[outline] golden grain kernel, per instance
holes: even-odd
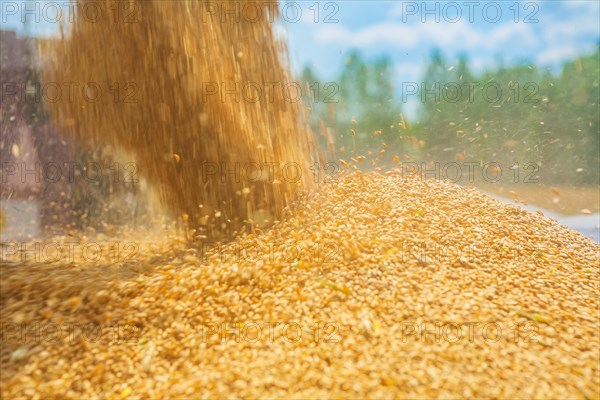
[[[78,258],[74,264],[55,263],[7,270],[0,279],[1,325],[37,323],[48,326],[75,314],[78,327],[96,323],[140,326],[139,337],[132,343],[116,339],[108,328],[100,341],[72,340],[38,343],[40,350],[32,351],[9,334],[3,342],[4,358],[0,389],[4,398],[41,396],[45,393],[67,393],[74,398],[168,398],[203,393],[202,397],[347,397],[350,392],[361,398],[380,392],[382,397],[462,397],[467,391],[474,397],[492,397],[499,386],[506,398],[516,398],[529,386],[531,398],[594,397],[600,347],[597,341],[598,304],[597,256],[600,246],[548,218],[498,202],[476,191],[445,183],[389,174],[349,172],[339,179],[328,181],[301,206],[268,230],[238,236],[228,248],[202,254],[174,233],[130,232],[124,238],[141,243],[136,264],[115,266],[110,256],[97,266]],[[236,331],[251,335],[257,324],[273,324],[273,341],[266,327],[260,341],[236,340]],[[454,371],[455,364],[466,357],[477,372]],[[296,342],[283,340],[285,329],[292,335],[295,323],[302,335]],[[282,369],[276,385],[268,366],[276,363]],[[321,378],[334,361],[338,364],[328,383]],[[206,332],[224,326],[224,337]],[[422,325],[427,333],[422,336],[410,330]],[[462,339],[456,340],[456,325],[464,330]],[[582,371],[588,370],[590,380],[581,381]],[[43,371],[43,375],[30,373],[28,368]],[[429,379],[444,376],[434,386]],[[457,248],[471,251],[456,255]],[[533,375],[537,384],[527,386]],[[414,380],[419,386],[405,386]]]

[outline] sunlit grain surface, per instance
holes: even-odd
[[[138,263],[41,265],[2,270],[2,324],[77,324],[104,327],[94,342],[77,331],[73,337],[27,344],[12,332],[2,349],[2,395],[7,398],[21,396],[169,398],[276,398],[375,398],[410,397],[595,398],[598,393],[598,255],[599,245],[547,218],[492,199],[476,191],[451,184],[370,174],[354,173],[328,185],[293,214],[267,232],[235,241],[229,249],[205,253],[196,248],[187,249],[175,238],[143,244]],[[113,325],[136,328],[116,338]],[[428,332],[414,330],[422,323]],[[257,339],[256,325],[263,329]]]

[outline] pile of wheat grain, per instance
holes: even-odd
[[[302,106],[298,100],[298,87],[288,72],[286,46],[277,40],[273,31],[278,9],[266,1],[259,18],[240,18],[242,3],[236,0],[217,2],[195,1],[140,1],[105,3],[92,0],[78,0],[76,6],[83,16],[66,25],[72,28],[61,40],[45,42],[42,51],[44,84],[65,89],[64,95],[45,104],[55,124],[78,138],[112,146],[131,153],[139,167],[137,171],[157,189],[164,203],[178,218],[186,214],[192,228],[201,228],[201,234],[213,238],[230,238],[245,227],[275,220],[298,191],[308,191],[313,180],[308,168],[311,164],[311,137]]]
[[[389,398],[394,397],[599,398],[599,245],[548,218],[492,199],[481,193],[452,184],[373,174],[353,173],[329,183],[268,232],[249,235],[204,254],[201,249],[184,249],[168,240],[144,243],[137,263],[103,263],[39,264],[25,268],[3,267],[0,287],[3,331],[1,392],[3,398],[305,398]],[[49,326],[69,327],[73,324],[95,328],[91,333],[76,329],[57,337]],[[25,335],[15,327],[29,329]]]

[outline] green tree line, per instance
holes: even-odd
[[[308,89],[304,100],[310,104],[311,112],[309,121],[331,160],[344,159],[380,150],[382,143],[387,144],[386,156],[381,156],[380,164],[391,164],[391,155],[396,154],[403,160],[417,161],[497,163],[502,166],[534,166],[537,180],[545,184],[598,184],[600,177],[600,85],[600,45],[593,54],[583,55],[564,63],[559,74],[555,74],[534,65],[497,66],[477,74],[470,70],[467,56],[459,57],[458,62],[449,64],[438,49],[432,52],[420,82],[403,83],[403,88],[394,88],[392,84],[395,80],[392,61],[384,57],[369,62],[357,51],[351,52],[338,78],[328,85],[323,83],[311,68],[306,67],[300,76]],[[416,121],[410,121],[403,111],[409,96],[419,101]],[[334,92],[337,96],[325,96]]]

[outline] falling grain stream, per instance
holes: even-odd
[[[291,78],[284,44],[277,41],[272,22],[222,22],[198,18],[201,1],[139,1],[142,16],[136,24],[87,23],[83,19],[57,43],[40,49],[46,82],[98,82],[104,92],[135,83],[136,102],[115,102],[110,95],[95,103],[71,101],[46,104],[55,124],[79,139],[131,153],[143,175],[159,195],[165,212],[188,225],[188,238],[149,231],[139,233],[140,257],[133,263],[87,262],[2,266],[0,290],[2,328],[2,398],[445,398],[468,397],[519,398],[599,398],[599,245],[548,218],[499,202],[477,191],[452,184],[399,175],[397,170],[361,172],[350,166],[336,178],[316,186],[310,166],[323,155],[315,147],[302,105],[279,97],[262,97],[256,102],[223,100],[220,96],[207,96],[207,82],[288,82]],[[232,168],[252,164],[297,165],[302,179],[254,181],[243,177],[234,180],[199,172],[206,163]],[[79,328],[45,340],[24,340],[19,328],[37,326],[102,327],[96,336]],[[206,250],[203,242],[220,243]]]

